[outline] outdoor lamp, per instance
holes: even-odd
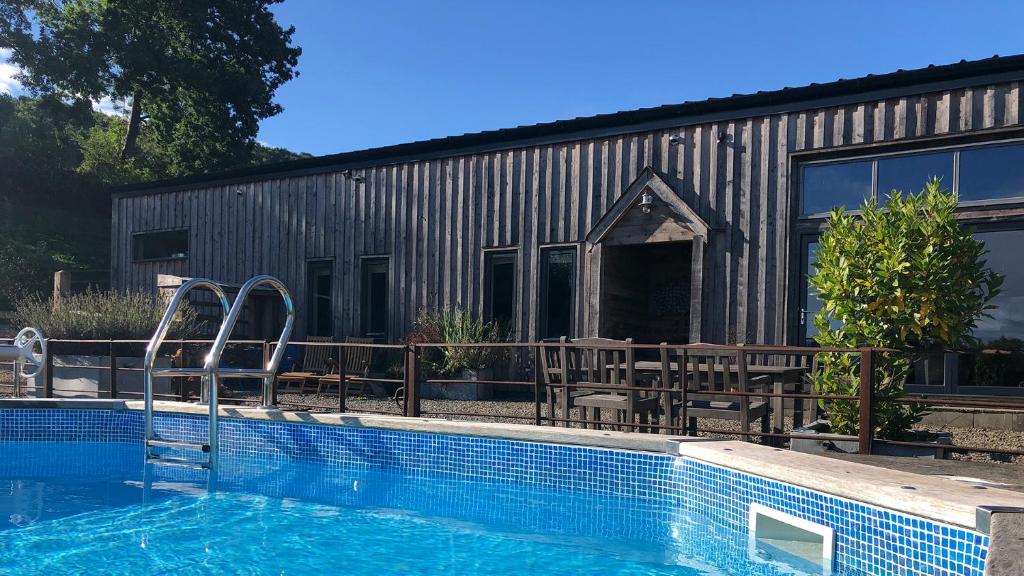
[[[653,196],[650,192],[645,190],[642,195],[640,201],[639,205],[642,209],[645,214],[650,214],[653,204],[654,200]]]

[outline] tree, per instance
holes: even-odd
[[[977,320],[993,307],[990,302],[999,292],[1003,278],[986,266],[984,245],[956,221],[957,197],[941,189],[939,180],[932,180],[920,193],[904,195],[894,190],[883,206],[866,201],[858,217],[846,213],[840,208],[831,213],[826,230],[820,238],[811,283],[823,305],[814,320],[818,333],[814,340],[823,347],[882,347],[903,350],[930,350],[959,349],[974,343],[973,333]],[[896,402],[903,394],[903,384],[913,365],[908,353],[884,353],[879,360],[876,375],[876,433],[885,438],[897,438],[919,420],[922,413],[919,407]],[[821,392],[836,395],[856,395],[859,389],[859,365],[850,354],[822,353],[814,382]],[[858,405],[853,401],[824,401],[832,429],[838,433],[856,433]]]
[[[298,74],[295,69],[301,50],[290,43],[295,28],[283,29],[268,8],[282,0],[38,0],[1,0],[0,5],[0,46],[13,49],[11,60],[23,69],[22,83],[36,93],[57,95],[64,99],[112,100],[131,104],[119,158],[125,161],[146,150],[140,143],[144,123],[171,161],[168,171],[175,176],[248,164],[254,147],[259,120],[278,114],[283,109],[272,100],[277,88]]]
[[[99,120],[88,101],[80,101],[69,104],[53,97],[21,98],[0,94],[0,231],[0,310],[9,307],[14,300],[28,293],[44,290],[52,285],[52,272],[64,268],[104,266],[109,256],[109,195],[94,176],[76,171],[83,158],[78,142]]]

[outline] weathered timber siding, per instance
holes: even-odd
[[[337,337],[359,332],[359,262],[365,256],[388,255],[391,263],[391,338],[402,336],[420,308],[460,306],[483,312],[483,249],[494,247],[518,247],[519,338],[536,337],[539,249],[545,245],[580,243],[577,333],[594,333],[587,310],[598,276],[590,269],[592,254],[583,241],[587,233],[645,167],[650,165],[713,229],[704,255],[706,275],[697,285],[703,294],[701,339],[708,341],[783,343],[788,337],[790,286],[796,275],[789,261],[794,241],[790,169],[793,153],[884,143],[1018,126],[1024,112],[1018,81],[898,98],[529,147],[303,176],[270,178],[249,183],[119,197],[113,206],[113,284],[121,289],[153,290],[157,273],[210,277],[235,284],[258,272],[278,275],[293,289],[300,306],[299,334],[304,333],[305,266],[308,259],[334,259]],[[132,233],[189,226],[191,245],[188,261],[132,263],[130,252]]]

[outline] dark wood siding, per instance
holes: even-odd
[[[540,246],[583,243],[587,233],[644,168],[650,165],[713,228],[704,257],[705,277],[694,285],[703,291],[702,340],[779,343],[786,341],[793,274],[789,261],[793,226],[790,168],[792,153],[891,143],[1019,126],[1023,108],[1018,81],[841,106],[792,112],[441,159],[370,167],[360,170],[268,179],[249,183],[120,197],[113,206],[113,284],[121,289],[153,290],[157,273],[208,277],[236,284],[257,273],[276,274],[291,287],[302,307],[306,289],[305,261],[316,258],[334,259],[337,336],[358,332],[359,269],[362,256],[391,255],[391,334],[402,335],[420,308],[461,306],[483,313],[483,248],[518,247],[519,338],[533,338],[536,333]],[[190,254],[186,261],[133,263],[130,254],[132,233],[180,226],[190,228]],[[600,277],[592,268],[600,251],[581,247],[579,266],[577,329],[580,335],[596,331],[586,312]],[[300,314],[299,334],[304,333],[305,314]]]

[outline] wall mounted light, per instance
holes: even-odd
[[[651,212],[654,201],[654,198],[650,191],[645,190],[642,195],[640,199],[639,205],[645,214],[650,214]]]
[[[363,183],[365,180],[364,176],[360,175],[353,175],[352,170],[350,169],[341,170],[341,174],[356,184]]]

